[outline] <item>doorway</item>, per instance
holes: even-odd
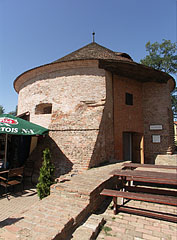
[[[123,132],[123,160],[126,161],[131,161],[135,163],[144,163],[144,138],[142,134],[141,133],[131,132]]]
[[[130,132],[123,132],[123,160],[128,161],[132,161],[132,133]]]
[[[31,136],[25,136],[15,135],[11,135],[11,141],[8,145],[8,159],[7,159],[9,163],[9,167],[13,168],[23,166],[25,162],[29,155],[30,149],[31,140]]]

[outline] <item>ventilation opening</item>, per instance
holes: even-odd
[[[52,112],[52,104],[48,103],[44,103],[36,105],[35,112],[36,115],[41,114],[51,114]]]
[[[125,95],[125,101],[126,105],[133,105],[133,94],[127,93]]]

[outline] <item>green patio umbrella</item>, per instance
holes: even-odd
[[[6,134],[5,153],[5,165],[6,167],[7,157],[7,136],[8,134],[13,135],[21,135],[32,136],[45,135],[47,134],[49,130],[45,128],[22,119],[9,114],[0,114],[0,134]]]
[[[48,129],[45,128],[30,122],[14,116],[9,114],[0,114],[0,134],[4,134],[21,135],[25,135],[32,136],[39,135],[43,135],[48,133]]]

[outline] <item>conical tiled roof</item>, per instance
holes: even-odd
[[[53,62],[62,62],[76,60],[96,59],[102,59],[117,60],[128,61],[132,61],[131,57],[127,54],[125,53],[121,53],[115,52],[98,44],[94,42],[91,43],[67,55]]]
[[[23,83],[27,80],[30,75],[34,76],[39,75],[42,71],[41,69],[49,69],[50,66],[54,66],[59,65],[56,63],[78,60],[99,60],[98,67],[119,75],[126,77],[130,77],[139,81],[144,82],[149,81],[153,81],[162,83],[166,83],[170,79],[174,80],[169,91],[172,91],[175,87],[175,80],[171,76],[164,72],[162,72],[135,62],[132,59],[128,54],[119,52],[115,52],[96,43],[93,42],[63,57],[53,62],[31,69],[23,73],[15,79],[14,83],[14,87],[17,92],[19,92]]]

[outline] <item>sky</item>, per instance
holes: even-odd
[[[145,45],[149,40],[152,44],[156,41],[161,43],[164,38],[173,42],[177,42],[177,0],[0,0],[0,103],[5,109],[6,113],[14,111],[18,102],[18,95],[15,91],[13,85],[14,80],[22,73],[32,68],[52,62],[92,42],[92,32],[95,31],[95,42],[114,51],[128,53],[137,63],[147,55]]]

